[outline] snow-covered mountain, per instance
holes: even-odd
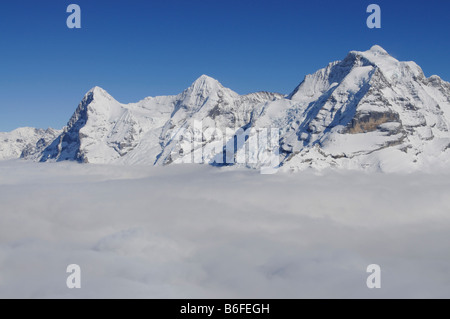
[[[55,130],[50,128],[46,130],[26,127],[22,127],[7,133],[0,132],[0,160],[6,160],[20,158],[24,158],[36,160],[40,160],[42,152],[55,138],[61,134],[62,130]]]
[[[369,168],[386,171],[410,170],[449,162],[450,134],[450,84],[441,80],[438,76],[425,77],[420,67],[415,62],[400,62],[393,58],[381,46],[373,46],[370,50],[363,52],[351,51],[343,61],[329,64],[326,68],[306,77],[302,83],[289,97],[294,104],[280,112],[289,127],[283,135],[282,147],[286,155],[287,166],[295,169],[312,166],[318,168],[332,166],[355,168]],[[296,114],[293,119],[291,113]]]
[[[420,67],[413,62],[399,62],[379,46],[374,46],[366,52],[351,51],[342,61],[333,62],[309,76],[289,95],[265,92],[241,95],[223,86],[216,80],[204,75],[199,78],[187,89],[178,95],[147,98],[137,103],[121,104],[101,88],[95,87],[87,93],[63,131],[35,131],[26,128],[20,138],[15,138],[18,130],[0,135],[0,160],[19,157],[43,161],[58,161],[69,160],[90,163],[142,164],[165,165],[199,159],[206,163],[220,163],[225,158],[228,163],[230,151],[246,150],[248,158],[261,159],[268,152],[259,135],[256,140],[246,135],[241,143],[233,136],[265,129],[278,131],[276,143],[271,140],[269,153],[279,154],[280,166],[289,170],[334,167],[388,171],[411,170],[449,164],[450,134],[450,84],[435,76],[426,78]],[[260,168],[262,162],[257,160],[247,166]]]
[[[41,161],[54,161],[71,160],[88,163],[155,164],[169,164],[184,154],[179,155],[183,144],[181,133],[186,137],[189,132],[194,136],[195,123],[201,123],[203,131],[211,127],[223,129],[228,128],[234,131],[250,122],[253,109],[260,104],[283,98],[280,94],[262,92],[242,96],[224,87],[215,79],[202,75],[187,89],[178,95],[174,96],[149,97],[137,103],[127,104],[119,103],[105,91],[98,87],[93,88],[85,96],[60,136],[42,152]],[[198,146],[187,149],[193,152],[207,143],[215,142],[213,137],[208,141],[199,141]]]

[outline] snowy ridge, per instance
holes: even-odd
[[[38,146],[34,146],[44,133],[35,133],[29,128],[23,138],[7,138],[17,135],[16,131],[0,135],[0,159],[21,158],[44,161],[60,161],[69,160],[88,163],[100,163],[166,165],[179,162],[188,156],[195,156],[199,149],[209,146],[216,152],[204,158],[205,163],[213,163],[229,147],[234,147],[234,142],[213,134],[194,143],[190,155],[183,146],[182,134],[193,136],[199,132],[196,123],[202,122],[202,130],[217,128],[223,130],[279,128],[280,167],[287,170],[319,169],[337,167],[383,171],[409,171],[449,164],[450,134],[450,84],[435,76],[426,78],[420,67],[413,62],[400,62],[376,45],[366,52],[352,51],[341,61],[336,61],[306,77],[287,97],[277,93],[263,92],[241,95],[223,86],[215,79],[202,74],[189,88],[179,94],[172,96],[149,97],[137,103],[121,104],[103,89],[96,87],[87,93],[62,132],[50,131]],[[258,158],[263,150],[259,147],[250,157]],[[31,150],[24,151],[27,145],[32,145]],[[257,168],[258,164],[248,165]]]
[[[203,74],[186,90],[175,96],[149,97],[136,103],[126,104],[119,103],[104,90],[96,87],[89,91],[85,96],[60,136],[42,152],[41,161],[57,161],[70,160],[87,163],[153,164],[164,165],[177,160],[181,148],[177,138],[180,131],[194,133],[194,122],[202,122],[203,130],[211,127],[236,129],[249,123],[253,109],[260,104],[283,98],[280,94],[265,92],[260,92],[242,96],[231,90],[222,86],[218,81]],[[204,143],[198,146],[203,147]]]
[[[0,160],[7,160],[19,158],[37,159],[41,156],[41,152],[62,132],[59,130],[55,130],[50,128],[46,130],[27,127],[22,127],[7,133],[0,132]]]

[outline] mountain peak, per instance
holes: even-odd
[[[220,82],[213,78],[206,75],[202,75],[194,81],[189,88],[185,90],[182,94],[186,94],[189,96],[201,96],[206,97],[210,96],[219,92],[230,91],[232,95],[237,94],[224,87]]]
[[[86,93],[82,101],[81,102],[83,108],[92,102],[96,101],[100,103],[95,107],[97,108],[101,105],[105,105],[105,103],[118,103],[107,91],[102,88],[98,86],[95,86]]]
[[[205,105],[208,100],[211,105],[224,99],[228,99],[229,100],[238,98],[239,94],[225,87],[215,79],[206,75],[202,75],[194,81],[190,86],[177,96],[177,106],[172,114],[176,114],[181,107],[191,110],[189,112],[197,111]]]
[[[203,74],[195,81],[200,81],[198,80],[205,81],[217,81],[217,80],[205,74]]]
[[[192,83],[191,87],[200,88],[204,88],[209,87],[209,88],[217,86],[221,86],[221,84],[215,79],[211,77],[204,74],[203,74]]]
[[[374,45],[370,48],[369,52],[370,52],[374,54],[378,54],[377,53],[381,55],[389,55],[387,51],[380,46],[378,45]]]
[[[93,95],[95,99],[102,97],[105,97],[109,99],[112,99],[112,97],[107,91],[102,88],[98,86],[95,86],[86,93],[86,95]]]
[[[373,45],[369,50],[363,51],[350,51],[348,55],[348,57],[352,60],[356,57],[362,57],[369,61],[371,63],[375,65],[376,65],[380,62],[384,63],[388,61],[393,62],[399,62],[389,54],[385,49],[378,45]]]
[[[95,86],[88,91],[90,92],[94,92],[92,93],[98,92],[102,92],[106,91],[102,88],[98,86]]]

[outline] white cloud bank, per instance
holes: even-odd
[[[260,175],[258,171],[219,169],[205,166],[131,167],[80,165],[71,163],[41,164],[13,161],[0,163],[0,298],[7,298],[95,298],[121,297],[146,298],[272,298],[347,297],[365,298],[394,297],[450,297],[450,173],[404,175],[325,172],[318,175],[308,172],[293,174]],[[366,286],[366,267],[374,262],[382,268],[382,289],[369,290]],[[82,268],[82,288],[70,290],[66,287],[66,266],[75,263]]]

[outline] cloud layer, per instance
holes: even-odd
[[[258,171],[221,169],[204,166],[138,167],[95,166],[69,163],[41,164],[14,161],[0,163],[0,297],[5,298],[95,298],[121,297],[144,298],[306,298],[313,297],[368,298],[391,297],[450,297],[450,173],[397,175],[336,172],[260,175]],[[371,290],[366,287],[366,267],[374,262],[382,268],[382,289]],[[82,268],[82,288],[70,290],[66,286],[66,266],[75,263]]]

